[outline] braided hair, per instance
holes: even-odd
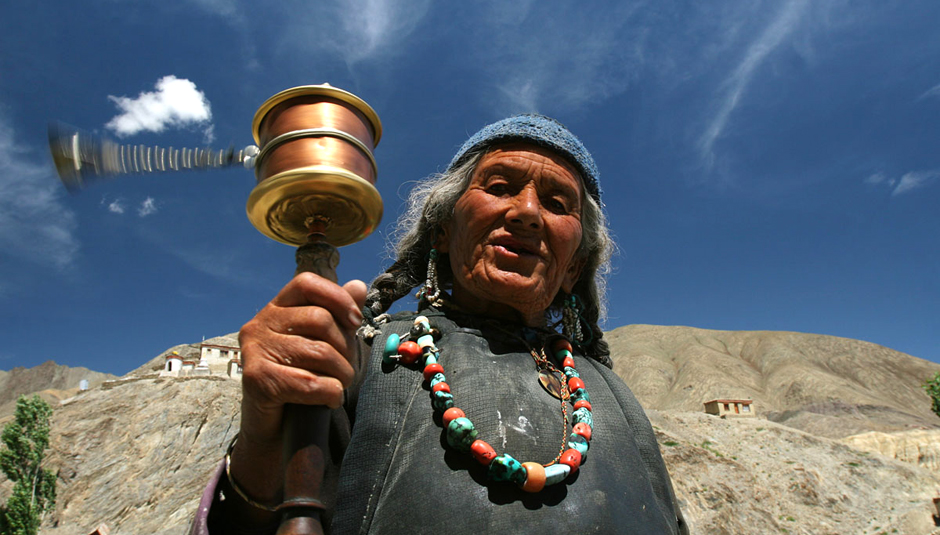
[[[396,302],[426,281],[428,259],[433,243],[453,214],[455,205],[468,187],[474,172],[487,149],[482,148],[468,155],[461,164],[443,173],[433,175],[416,183],[407,200],[407,208],[398,221],[393,235],[395,262],[373,281],[367,294],[363,313],[366,328],[374,332],[377,328],[375,320]],[[608,367],[612,366],[609,347],[598,324],[606,312],[606,277],[610,271],[610,259],[614,246],[602,207],[592,196],[586,195],[582,210],[582,240],[576,255],[585,262],[581,274],[572,291],[582,305],[581,319],[590,329],[581,348],[585,355],[598,361]],[[451,285],[453,277],[447,255],[442,254],[438,262],[438,273],[441,286]],[[565,295],[560,291],[546,312],[546,319],[549,323],[560,317]]]

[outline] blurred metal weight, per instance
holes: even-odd
[[[383,204],[375,184],[377,168],[373,152],[381,137],[381,123],[375,111],[356,95],[327,84],[295,87],[278,93],[263,103],[254,116],[251,130],[257,144],[240,149],[182,148],[121,144],[60,123],[51,123],[48,132],[53,161],[62,182],[72,194],[99,180],[130,174],[224,168],[238,165],[255,169],[257,184],[249,196],[246,209],[249,220],[262,233],[285,244],[300,246],[307,243],[310,232],[320,235],[320,240],[339,247],[359,241],[373,232],[382,218]]]

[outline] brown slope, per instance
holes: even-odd
[[[700,412],[705,401],[718,398],[753,398],[758,413],[776,421],[820,435],[838,438],[867,431],[896,431],[914,428],[940,428],[940,420],[931,411],[929,398],[920,386],[924,380],[940,370],[940,365],[871,343],[831,336],[786,332],[750,331],[718,331],[684,327],[632,325],[612,330],[607,336],[611,345],[615,371],[625,380],[645,407]]]

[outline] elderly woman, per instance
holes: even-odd
[[[281,422],[284,403],[327,405],[333,409],[330,435],[331,457],[323,486],[327,533],[687,533],[650,424],[631,392],[611,370],[610,352],[597,323],[603,312],[604,278],[612,246],[601,206],[597,168],[581,142],[560,123],[542,116],[523,114],[487,126],[463,144],[445,172],[416,186],[401,222],[396,262],[368,289],[358,280],[341,287],[309,273],[296,276],[239,334],[245,362],[240,435],[230,455],[205,492],[193,533],[273,533],[278,519],[271,511],[281,498]],[[392,304],[418,287],[419,313],[384,314]]]

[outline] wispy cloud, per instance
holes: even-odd
[[[297,51],[326,50],[338,54],[350,65],[363,61],[397,55],[404,52],[404,44],[424,18],[432,4],[430,0],[323,0],[316,2],[297,0],[279,3],[285,20],[282,46]]]
[[[743,59],[724,82],[725,89],[717,101],[716,110],[699,141],[699,151],[707,166],[713,165],[714,157],[713,147],[716,141],[726,129],[731,115],[740,102],[749,84],[759,68],[771,53],[780,46],[799,24],[808,4],[807,0],[791,0],[784,5],[766,28],[748,46]]]
[[[940,177],[940,170],[927,170],[925,171],[915,171],[904,174],[898,182],[896,187],[892,190],[892,196],[904,194],[923,187],[934,181],[938,177]]]
[[[231,283],[248,287],[256,284],[257,280],[244,269],[244,261],[235,253],[231,252],[212,251],[204,249],[188,248],[183,248],[176,246],[167,246],[163,248],[170,254],[174,256],[193,269],[210,276]]]
[[[143,131],[160,133],[167,128],[203,127],[207,142],[213,142],[213,131],[211,105],[202,91],[198,90],[192,81],[169,75],[157,81],[155,85],[155,91],[141,92],[136,98],[108,96],[115,104],[121,113],[110,120],[105,126],[123,138]]]
[[[891,190],[891,196],[899,196],[927,186],[936,180],[940,175],[940,169],[935,169],[931,170],[925,170],[913,171],[906,173],[899,178],[890,177],[881,172],[876,173],[871,175],[864,180],[865,184],[875,187],[885,187]]]
[[[51,167],[36,162],[23,147],[17,145],[14,131],[5,118],[0,115],[0,255],[11,260],[25,260],[36,264],[65,268],[73,261],[79,250],[79,242],[73,233],[76,223],[75,214],[62,203],[63,189],[55,178]]]
[[[888,186],[893,188],[897,181],[896,179],[887,177],[884,173],[879,172],[871,175],[865,179],[865,183],[873,186],[883,184],[887,184]]]
[[[555,114],[579,109],[590,104],[596,104],[627,89],[636,76],[643,61],[643,33],[632,33],[627,29],[640,5],[636,2],[628,5],[613,4],[605,7],[603,16],[576,3],[554,2],[550,7],[534,2],[504,2],[492,1],[468,24],[474,51],[470,68],[481,71],[481,78],[496,92],[485,96],[499,114],[528,111]]]
[[[153,214],[157,212],[157,207],[154,198],[148,196],[141,204],[138,210],[138,214],[140,218],[146,217]]]
[[[918,99],[919,100],[927,98],[934,97],[940,98],[940,84],[934,86],[919,96]]]

